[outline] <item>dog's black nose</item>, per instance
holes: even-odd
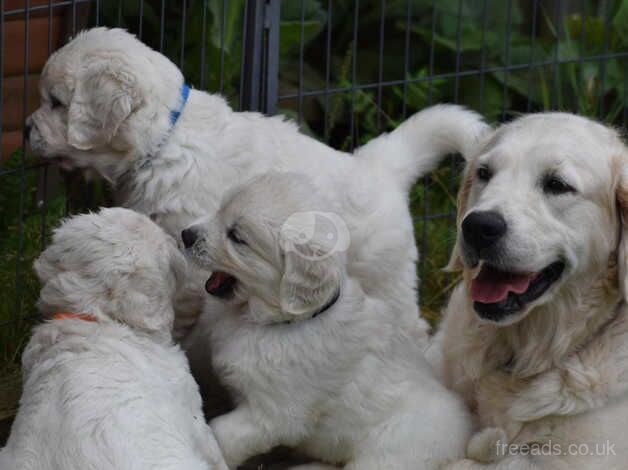
[[[192,228],[186,228],[188,229],[184,229],[181,233],[181,237],[184,244],[185,248],[189,248],[194,245],[194,244],[197,239],[197,235],[196,231]]]
[[[495,211],[477,211],[469,214],[462,222],[462,231],[464,240],[467,244],[478,252],[495,244],[499,239],[503,237],[507,230],[507,225],[503,216],[499,213]]]
[[[25,139],[28,140],[29,140],[30,134],[32,129],[32,125],[29,123],[28,122],[25,126],[23,131]]]

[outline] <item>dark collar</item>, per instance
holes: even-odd
[[[276,323],[279,324],[291,324],[296,323],[300,321],[305,321],[316,317],[330,309],[338,300],[340,296],[341,290],[342,289],[338,288],[334,295],[330,299],[329,301],[313,314],[307,319],[303,320],[288,320]]]
[[[340,288],[338,288],[334,295],[330,298],[331,299],[309,318],[313,318],[323,313],[331,308],[338,300],[340,296]]]

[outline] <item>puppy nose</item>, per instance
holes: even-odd
[[[30,135],[32,128],[32,124],[27,122],[24,128],[24,131],[23,131],[25,139],[28,140],[29,140]]]
[[[462,231],[465,242],[474,249],[478,251],[488,248],[495,244],[499,239],[503,237],[507,230],[507,225],[505,219],[499,212],[493,211],[477,211],[469,214],[462,222]]]
[[[196,231],[192,228],[186,228],[188,229],[184,229],[181,233],[181,237],[184,244],[185,248],[189,248],[194,245],[194,244],[197,239],[197,235]]]

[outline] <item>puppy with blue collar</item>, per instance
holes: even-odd
[[[377,289],[388,279],[401,294],[392,296],[404,305],[408,316],[417,317],[415,260],[417,256],[407,198],[410,185],[433,168],[449,153],[471,154],[476,140],[488,127],[477,114],[456,106],[435,106],[410,118],[396,130],[372,141],[355,152],[356,158],[335,150],[300,132],[296,124],[281,116],[268,117],[258,113],[234,111],[223,97],[187,87],[182,73],[174,63],[124,30],[99,27],[80,33],[50,57],[42,73],[39,84],[41,105],[27,120],[27,141],[34,153],[67,169],[80,169],[88,175],[98,175],[113,184],[117,204],[149,216],[172,236],[178,238],[181,231],[203,216],[214,214],[222,199],[231,187],[270,170],[291,171],[314,178],[325,187],[342,186],[355,177],[363,178],[362,189],[350,197],[365,199],[375,186],[384,189],[376,194],[388,208],[377,217],[372,240],[356,261],[363,268],[356,274],[369,280],[362,285],[366,290]],[[175,337],[180,338],[190,332],[200,313],[203,297],[203,286],[194,282],[205,275],[191,271],[186,285],[178,292]],[[201,366],[209,360],[203,353],[208,326],[202,323],[195,339],[190,337],[186,345],[198,345],[198,354],[192,353],[192,360]],[[390,273],[368,268],[389,260],[396,269]],[[370,282],[378,272],[384,274],[379,282]],[[385,234],[391,227],[395,227],[395,234]]]

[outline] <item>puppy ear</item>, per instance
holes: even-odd
[[[45,315],[53,313],[58,310],[67,310],[71,311],[75,310],[77,305],[81,305],[87,310],[94,305],[94,299],[100,294],[100,287],[95,286],[86,279],[75,272],[60,272],[56,269],[53,275],[51,268],[45,278],[40,275],[41,269],[49,268],[43,264],[38,260],[36,264],[36,269],[40,278],[43,282],[39,298],[37,302],[37,306],[41,313]]]
[[[173,275],[175,282],[177,286],[184,283],[186,280],[189,267],[187,260],[182,252],[178,250],[176,246],[176,242],[173,242],[173,249],[170,254],[170,265]]]
[[[301,250],[298,252],[292,251],[285,254],[285,266],[280,285],[280,304],[282,311],[288,314],[298,316],[304,315],[309,316],[313,315],[323,308],[336,294],[340,288],[341,275],[335,257],[329,256],[324,259],[315,259],[318,250],[313,249],[309,252],[313,257],[304,257]]]
[[[137,78],[129,71],[133,69],[120,58],[100,55],[92,58],[83,66],[84,72],[79,76],[69,108],[68,115],[68,141],[70,145],[78,149],[87,150],[109,143],[118,130],[120,126],[140,103],[140,96]]]
[[[172,293],[170,286],[164,285],[164,279],[149,280],[144,277],[140,278],[132,275],[126,275],[117,279],[108,287],[110,305],[101,307],[103,311],[107,312],[111,317],[134,328],[140,329],[148,332],[166,335],[170,335],[174,319],[174,312],[172,304]]]
[[[617,254],[617,264],[619,287],[621,293],[624,299],[628,298],[628,164],[628,154],[623,160],[624,164],[619,167],[619,179],[616,191],[616,201],[618,214],[619,228]]]
[[[462,218],[466,212],[470,193],[474,179],[475,167],[475,163],[469,163],[466,168],[465,171],[457,198],[457,218],[456,222],[457,232],[457,238],[448,263],[444,270],[451,272],[460,271],[464,268],[462,260],[460,246],[460,229]]]
[[[340,254],[334,251],[336,247],[331,245],[327,239],[312,226],[312,219],[307,213],[304,217],[293,217],[282,228],[280,241],[284,257],[284,271],[279,288],[280,306],[282,311],[288,314],[298,316],[311,316],[321,310],[339,292],[342,275]]]
[[[60,309],[79,313],[102,314],[128,325],[152,333],[169,334],[174,320],[174,312],[172,306],[171,292],[162,279],[137,278],[132,275],[120,274],[105,276],[105,279],[91,279],[76,272],[69,271],[56,274],[43,285],[37,305],[42,313],[49,314]]]

